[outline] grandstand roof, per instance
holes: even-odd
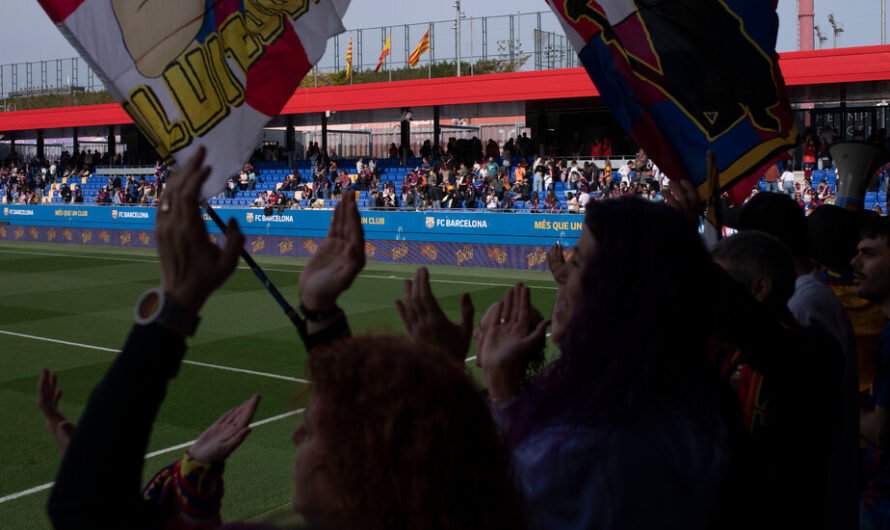
[[[558,107],[570,99],[589,106],[600,105],[597,91],[582,68],[509,73],[298,89],[283,108],[282,115],[293,115],[295,125],[317,125],[317,113],[331,110],[340,113],[336,122],[397,121],[402,108],[410,107],[417,119],[430,118],[434,104],[442,107],[442,118],[498,116],[524,114],[526,102],[536,102],[536,107],[547,101]],[[851,103],[890,98],[890,45],[784,53],[780,55],[780,63],[792,103],[810,103],[846,100]],[[106,104],[0,113],[0,133],[17,132],[16,138],[33,138],[39,128],[47,131],[47,135],[68,136],[76,126],[82,135],[107,135],[107,126],[133,123],[118,104]],[[276,125],[285,124],[279,116]]]

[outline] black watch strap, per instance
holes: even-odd
[[[316,311],[308,309],[301,301],[299,308],[300,313],[306,321],[315,322],[322,322],[343,314],[343,312],[341,308],[337,306],[327,311]]]

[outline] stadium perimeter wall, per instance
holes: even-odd
[[[361,211],[366,241],[366,253],[369,261],[431,265],[443,265],[535,270],[546,270],[546,251],[555,241],[566,247],[574,246],[583,225],[583,215],[430,211],[420,212],[392,211]],[[3,205],[0,220],[0,240],[134,248],[152,248],[156,245],[153,230],[156,212],[154,208],[77,205]],[[248,247],[257,255],[308,257],[315,253],[327,232],[333,210],[285,210],[282,215],[265,216],[261,209],[216,209],[223,219],[235,217],[246,237]],[[220,232],[205,213],[205,222],[213,240],[220,237]]]

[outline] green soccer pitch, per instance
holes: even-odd
[[[0,476],[0,527],[21,530],[50,528],[45,508],[60,457],[36,407],[36,381],[42,366],[59,373],[62,412],[76,423],[94,386],[105,373],[133,323],[133,306],[140,293],[158,284],[159,266],[154,251],[5,242],[0,243]],[[180,456],[201,431],[225,411],[257,392],[263,397],[251,435],[227,462],[223,516],[226,521],[256,518],[275,519],[290,516],[294,448],[289,438],[307,396],[304,350],[291,324],[244,263],[210,299],[201,314],[202,320],[177,378],[170,385],[149,443],[144,479]],[[556,293],[550,273],[450,267],[431,267],[432,289],[449,317],[458,321],[460,293],[471,293],[478,323],[486,307],[502,297],[507,287],[520,280],[530,286],[534,305],[546,316]],[[394,303],[404,292],[402,279],[412,277],[416,266],[370,263],[341,300],[354,334],[399,334],[405,332]],[[298,274],[305,260],[290,258],[257,258],[287,299],[296,302]]]

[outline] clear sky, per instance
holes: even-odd
[[[0,33],[0,64],[72,57],[77,55],[51,23],[35,0],[1,0],[5,22]],[[453,0],[353,0],[346,18],[346,28],[352,29],[450,19],[454,18]],[[832,43],[830,28],[827,21],[828,13],[834,13],[835,17],[845,28],[838,41],[838,47],[880,44],[880,0],[815,0],[815,22],[829,38],[825,47],[830,47]],[[467,17],[535,12],[549,9],[544,0],[464,0],[462,7]],[[784,51],[797,49],[796,13],[797,5],[796,0],[779,0],[780,30],[777,49]]]

